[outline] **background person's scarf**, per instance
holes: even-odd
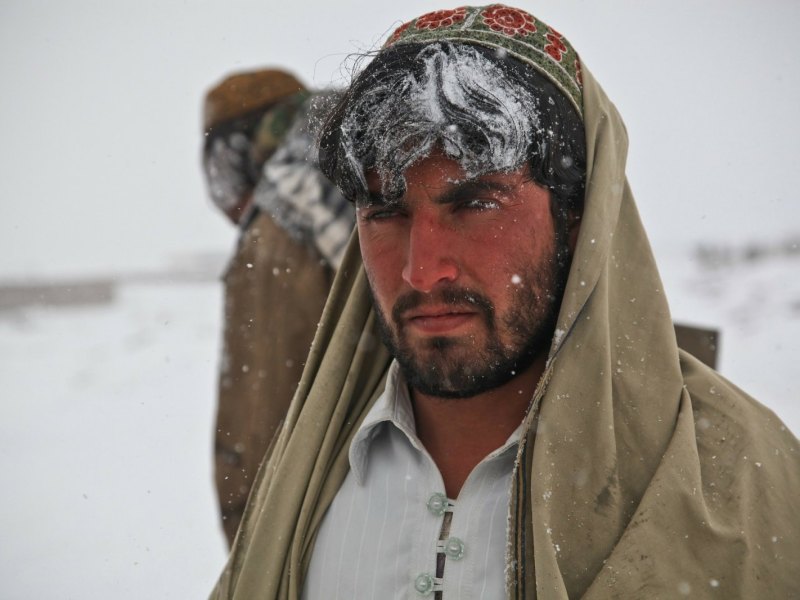
[[[771,412],[677,347],[666,299],[625,175],[627,136],[620,117],[586,68],[578,78],[587,142],[587,186],[581,230],[548,363],[525,422],[527,433],[515,468],[510,509],[508,597],[515,598],[789,597],[800,592],[800,451],[797,440]],[[284,426],[259,477],[228,564],[212,598],[299,598],[318,525],[348,471],[347,452],[352,435],[381,389],[390,357],[379,340],[355,236],[333,287],[304,375]],[[530,36],[553,31],[525,12],[496,6],[431,13],[402,26],[391,43],[406,39],[465,40],[503,48],[548,75],[534,54],[519,53],[521,39],[546,60]],[[578,59],[562,49],[561,58]],[[565,83],[548,74],[563,91]]]
[[[338,95],[331,92],[317,92],[309,97],[298,109],[292,126],[288,129],[282,144],[263,165],[260,179],[254,190],[254,205],[269,214],[273,221],[289,234],[291,238],[316,250],[326,263],[336,270],[339,266],[354,224],[354,208],[319,170],[316,142],[316,133],[326,109],[338,100]]]

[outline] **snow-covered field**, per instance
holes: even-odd
[[[111,304],[96,306],[39,307],[0,312],[0,377],[3,399],[0,403],[0,469],[4,485],[0,502],[0,575],[5,583],[1,597],[8,600],[185,598],[205,598],[224,561],[224,542],[218,527],[211,468],[215,377],[221,312],[219,285],[210,282],[194,284],[124,284]]]
[[[699,243],[682,251],[656,255],[675,321],[717,329],[721,332],[718,370],[737,385],[774,410],[797,436],[800,432],[800,372],[797,365],[800,354],[800,234],[785,238],[709,247]]]

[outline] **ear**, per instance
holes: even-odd
[[[573,255],[576,247],[581,224],[581,214],[579,211],[569,210],[567,216],[567,223],[568,243],[571,255]]]

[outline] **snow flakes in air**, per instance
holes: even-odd
[[[516,274],[514,274],[513,276],[512,274],[511,280],[512,284],[517,285],[519,285],[521,282],[522,281],[520,276]]]

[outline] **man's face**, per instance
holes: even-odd
[[[379,200],[358,210],[358,227],[362,255],[386,345],[401,365],[412,388],[438,397],[469,397],[502,385],[529,367],[535,358],[549,349],[567,270],[556,261],[557,248],[567,243],[556,234],[550,207],[550,192],[530,180],[527,166],[511,172],[492,174],[468,181],[457,163],[436,152],[406,170],[407,192],[398,202],[387,204]],[[380,178],[374,173],[368,173],[370,193],[380,197]]]

